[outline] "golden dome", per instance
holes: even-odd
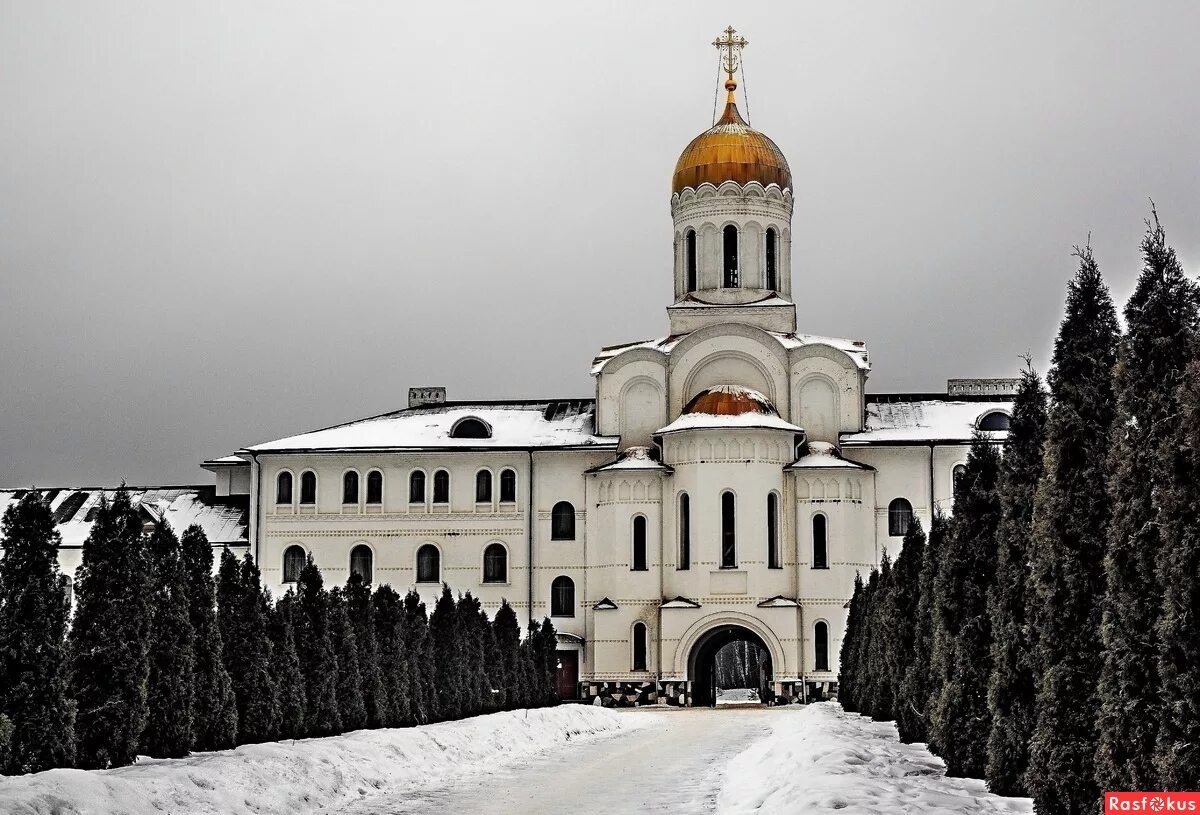
[[[749,127],[740,115],[736,105],[734,93],[737,84],[731,80],[726,82],[727,102],[724,113],[714,126],[698,136],[685,148],[678,161],[673,175],[672,192],[677,193],[688,187],[695,188],[706,181],[715,185],[731,180],[743,185],[753,180],[765,186],[774,182],[781,188],[790,188],[792,181],[789,165],[779,147],[767,136]]]
[[[779,416],[778,412],[769,399],[759,392],[751,389],[732,385],[722,385],[705,389],[692,398],[683,409],[681,415],[698,414],[729,416],[756,413],[771,416]]]

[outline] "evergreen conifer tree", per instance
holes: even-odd
[[[58,570],[58,548],[61,542],[49,506],[33,489],[5,511],[0,528],[0,640],[0,719],[6,719],[8,734],[0,748],[0,774],[22,774],[71,765],[74,758],[74,708],[69,694],[66,637],[69,602],[65,592],[66,579]]]
[[[342,732],[338,694],[338,665],[331,634],[330,603],[319,569],[309,554],[306,564],[299,574],[297,597],[297,611],[294,621],[295,637],[301,670],[305,685],[306,713],[306,735],[312,737],[334,735]]]
[[[411,699],[412,691],[413,656],[409,653],[406,635],[406,617],[403,599],[388,585],[382,585],[375,590],[371,598],[375,648],[381,689],[379,709],[383,727],[396,727],[414,724],[416,719]]]
[[[240,563],[228,549],[223,549],[217,582],[218,624],[222,641],[222,653],[226,670],[230,678],[236,700],[239,744],[267,741],[277,738],[280,714],[277,687],[271,672],[271,650],[267,627],[267,612],[269,608],[262,590],[258,570],[248,552]]]
[[[941,691],[931,721],[950,776],[981,777],[985,771],[990,724],[987,696],[991,665],[991,631],[987,601],[996,566],[996,536],[1001,514],[997,484],[999,476],[999,453],[991,441],[978,435],[973,440],[965,470],[957,487],[948,545],[942,556],[940,573],[934,588],[940,623],[946,634]]]
[[[893,590],[893,571],[889,555],[885,550],[881,559],[878,581],[872,601],[870,628],[871,632],[867,671],[870,678],[870,714],[875,720],[886,721],[894,719],[892,674],[891,666],[895,659],[892,649],[894,645],[894,624],[896,613]]]
[[[296,647],[293,622],[296,612],[295,594],[291,589],[277,601],[271,610],[268,629],[272,647],[271,673],[277,689],[279,712],[279,737],[286,739],[301,738],[305,734],[306,716],[305,688]]]
[[[412,690],[410,701],[413,717],[418,725],[440,720],[439,699],[434,661],[434,651],[430,637],[429,622],[425,605],[414,588],[408,592],[404,599],[405,621],[405,638]]]
[[[178,538],[165,520],[158,520],[148,539],[147,547],[150,563],[150,606],[149,667],[147,692],[148,716],[142,739],[143,751],[152,757],[175,758],[187,755],[193,740],[194,669],[195,660],[186,571]]]
[[[371,590],[358,573],[351,573],[344,592],[347,610],[354,633],[357,648],[363,700],[367,715],[367,726],[374,728],[384,727],[390,718],[388,707],[388,697],[381,678],[375,629]]]
[[[362,691],[362,676],[360,671],[357,642],[347,610],[344,594],[340,588],[334,588],[329,594],[329,609],[330,633],[338,668],[337,694],[342,731],[349,731],[364,728],[368,719]]]
[[[465,660],[457,615],[457,605],[448,585],[443,584],[443,591],[429,618],[429,635],[435,670],[434,679],[437,694],[439,718],[445,720],[462,719],[464,698]]]
[[[544,618],[537,633],[540,653],[542,690],[540,706],[550,706],[558,704],[559,698],[557,676],[557,632],[549,618]]]
[[[1118,325],[1115,310],[1090,248],[1079,251],[1080,269],[1069,286],[1065,314],[1055,345],[1052,369],[1048,379],[1051,400],[1046,425],[1044,472],[1036,494],[1026,611],[1034,653],[1036,678],[1035,719],[1026,784],[1039,815],[1084,815],[1095,811],[1100,796],[1093,765],[1096,747],[1096,681],[1100,668],[1100,607],[1105,581],[1103,562],[1109,506],[1104,486],[1109,435],[1116,409],[1111,376],[1117,353]]]
[[[76,703],[76,766],[86,769],[114,767],[134,762],[147,716],[147,692],[149,622],[149,562],[142,533],[142,522],[123,485],[111,502],[101,499],[90,534],[84,543],[77,584],[77,607],[70,635],[71,685]]]
[[[193,632],[193,749],[202,750],[226,749],[235,746],[237,733],[237,706],[230,678],[224,666],[223,649],[216,617],[212,547],[200,526],[192,525],[181,535],[180,544],[185,572],[190,624]]]
[[[926,545],[926,537],[919,520],[914,517],[906,533],[900,553],[893,568],[893,604],[894,624],[891,635],[891,650],[893,657],[889,665],[889,682],[894,689],[894,713],[901,741],[908,742],[919,740],[913,736],[924,736],[923,714],[917,699],[909,695],[914,690],[906,680],[910,669],[918,658],[916,641],[918,636],[920,605],[920,581]]]
[[[464,662],[464,715],[477,715],[484,712],[489,702],[489,685],[486,662],[486,642],[482,634],[486,629],[486,616],[481,620],[482,608],[480,603],[469,591],[458,597],[456,612],[461,633],[460,637]]]
[[[1160,788],[1153,758],[1161,718],[1157,628],[1162,601],[1156,570],[1161,546],[1155,496],[1165,485],[1167,472],[1161,465],[1165,445],[1179,418],[1177,387],[1192,350],[1197,326],[1197,288],[1185,275],[1154,212],[1141,246],[1145,265],[1125,310],[1126,329],[1114,374],[1117,408],[1107,474],[1111,508],[1105,561],[1106,583],[1101,630],[1104,660],[1098,685],[1100,708],[1096,762],[1097,781],[1102,790],[1155,790]]]
[[[1043,471],[1043,445],[1046,417],[1046,397],[1040,377],[1027,367],[1017,391],[1000,474],[1001,521],[997,536],[998,549],[996,575],[988,601],[992,630],[992,671],[988,689],[988,704],[992,721],[985,776],[993,793],[1010,796],[1025,796],[1024,774],[1028,766],[1028,743],[1033,733],[1035,682],[1030,641],[1027,637],[1025,603],[1029,548],[1032,535],[1034,497]]]
[[[495,667],[493,685],[501,691],[501,698],[498,703],[503,710],[511,710],[519,708],[525,695],[523,684],[524,677],[520,667],[520,626],[515,612],[505,599],[496,614],[492,624],[493,633],[499,655],[498,663]]]
[[[933,655],[935,644],[935,632],[942,628],[938,623],[934,592],[940,570],[942,554],[945,547],[947,522],[941,512],[935,512],[922,554],[918,585],[917,612],[915,618],[912,654],[907,666],[899,693],[905,704],[905,729],[901,731],[901,737],[908,742],[928,742],[932,751],[937,752],[929,726],[932,702],[940,697],[941,683]]]
[[[853,659],[858,678],[856,688],[856,699],[859,713],[865,716],[874,717],[873,703],[875,698],[875,678],[872,673],[871,655],[875,633],[872,627],[879,584],[879,571],[877,567],[873,567],[864,586],[863,603],[861,610],[861,622]]]
[[[855,661],[858,645],[858,639],[861,635],[861,612],[865,599],[865,589],[860,573],[856,572],[853,591],[849,606],[846,626],[840,649],[838,687],[838,701],[847,712],[857,712],[859,708],[857,700],[859,671]]]

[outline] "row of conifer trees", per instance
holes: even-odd
[[[928,536],[914,523],[894,564],[887,559],[855,587],[842,649],[839,697],[844,707],[883,720],[895,719],[902,741],[927,742],[953,775],[984,777],[994,793],[1033,796],[1036,813],[1074,815],[1098,812],[1104,790],[1200,790],[1200,357],[1197,286],[1187,279],[1154,213],[1142,245],[1143,269],[1126,308],[1124,333],[1090,248],[1077,251],[1079,271],[1071,283],[1046,391],[1035,372],[1024,372],[1003,451],[977,437],[955,491],[952,519],[935,516]]]
[[[15,774],[68,766],[90,769],[130,764],[139,753],[162,758],[268,740],[331,735],[362,728],[398,727],[556,703],[556,634],[549,620],[532,625],[524,638],[514,610],[504,602],[491,620],[470,592],[455,598],[446,585],[430,614],[415,590],[403,596],[385,584],[372,590],[355,574],[345,586],[328,590],[310,556],[295,588],[273,603],[249,554],[239,560],[226,548],[214,582],[212,547],[200,528],[192,525],[179,539],[165,521],[146,534],[139,514],[123,487],[111,502],[101,502],[83,549],[73,617],[66,582],[56,563],[60,540],[48,504],[32,489],[3,514],[0,566],[0,773]]]

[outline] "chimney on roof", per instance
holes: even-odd
[[[947,379],[947,393],[951,396],[1015,396],[1021,380],[1013,378],[975,378],[973,379]]]
[[[446,389],[443,385],[438,387],[414,387],[409,389],[408,404],[409,409],[428,405],[441,404],[446,401]]]

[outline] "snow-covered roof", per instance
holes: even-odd
[[[619,607],[610,599],[606,596],[592,606],[594,610],[614,610]]]
[[[821,468],[819,469],[838,468],[870,470],[868,466],[842,458],[835,446],[829,443],[813,441],[806,444],[803,454],[788,467],[794,469]]]
[[[792,349],[808,346],[823,345],[845,353],[859,369],[868,371],[870,367],[869,354],[863,341],[806,334],[775,332],[766,332],[780,341],[785,348]],[[625,351],[635,348],[645,348],[668,353],[688,335],[682,334],[606,347],[594,358],[591,370],[592,375],[598,375],[609,361]]]
[[[804,432],[801,428],[786,421],[779,416],[755,412],[749,412],[737,415],[715,415],[702,413],[684,414],[665,427],[656,431],[656,435],[662,435],[689,430],[708,429],[741,429],[748,428],[780,430],[798,434]]]
[[[689,609],[700,608],[700,604],[693,600],[680,596],[674,598],[660,603],[660,608],[664,609],[685,608]]]
[[[237,466],[249,466],[249,461],[235,453],[225,456],[205,461],[201,465],[206,468],[214,467]]]
[[[788,598],[781,595],[777,595],[768,599],[761,601],[756,606],[760,608],[793,608],[800,605],[798,601],[792,598]]]
[[[127,487],[131,503],[145,512],[148,520],[165,519],[179,535],[192,524],[199,524],[213,545],[246,545],[248,541],[249,496],[216,496],[214,486],[185,486],[181,487]],[[91,530],[102,496],[111,502],[117,491],[115,487],[101,488],[73,488],[39,489],[43,496],[49,498],[56,525],[64,546],[81,546]],[[21,499],[28,490],[0,490],[0,513]]]
[[[842,446],[941,442],[969,444],[981,419],[988,414],[996,412],[1011,414],[1012,400],[964,400],[919,398],[911,399],[868,397],[864,432],[846,434],[841,437]],[[1007,436],[1006,431],[984,431],[982,435],[999,441]]]
[[[574,399],[509,402],[454,402],[410,408],[252,446],[245,449],[256,453],[302,451],[467,449],[490,448],[615,448],[618,438],[594,435],[594,400]],[[479,418],[491,431],[490,437],[452,438],[451,429],[465,418]]]
[[[650,448],[642,446],[631,446],[622,451],[615,461],[594,468],[588,472],[623,471],[632,470],[654,470],[669,471],[670,469],[653,458]]]

